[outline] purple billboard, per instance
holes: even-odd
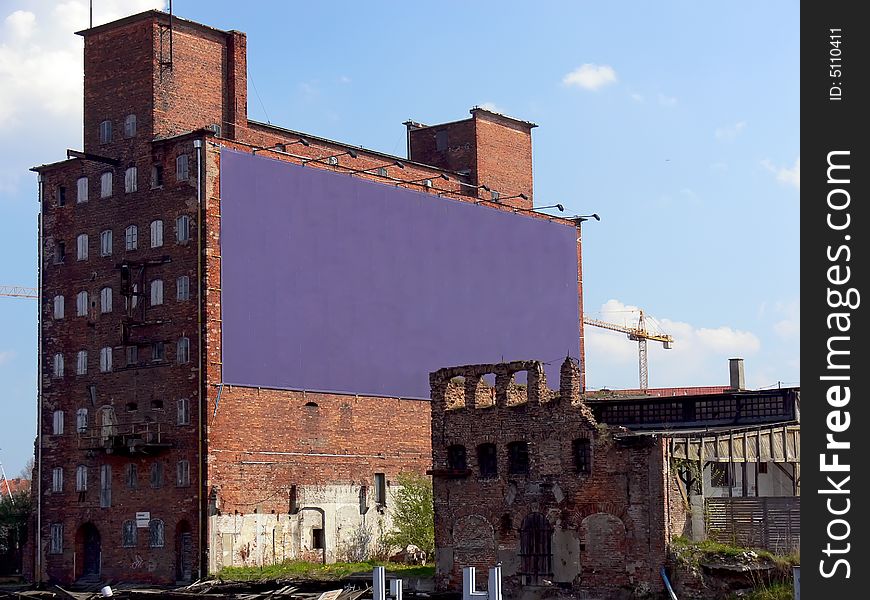
[[[572,226],[365,180],[354,176],[279,161],[225,149],[221,156],[221,219],[223,367],[224,384],[425,399],[429,396],[428,373],[446,366],[525,359],[546,360],[549,385],[558,387],[559,360],[579,354],[578,274],[576,229]]]

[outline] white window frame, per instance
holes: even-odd
[[[180,182],[187,182],[190,176],[189,171],[189,158],[187,154],[181,154],[176,157],[176,179]]]
[[[87,375],[88,359],[88,354],[87,350],[81,350],[77,352],[76,373],[78,375]]]
[[[100,144],[104,144],[112,142],[112,121],[107,119],[100,122],[99,129],[99,136]]]
[[[190,240],[190,217],[187,215],[180,215],[176,220],[176,232],[177,242],[180,244],[187,244]]]
[[[63,554],[63,523],[51,523],[50,528],[50,543],[49,554]]]
[[[138,171],[136,166],[131,166],[125,170],[125,193],[132,193],[138,191]]]
[[[113,246],[112,239],[112,230],[103,230],[100,235],[100,256],[108,256],[112,255]]]
[[[189,276],[184,275],[177,278],[176,282],[177,294],[177,301],[186,301],[190,299],[189,286]]]
[[[103,464],[100,468],[100,507],[110,507],[111,505],[112,480],[111,471],[111,466],[107,464]]]
[[[55,353],[53,360],[53,376],[56,378],[62,378],[64,375],[64,357],[62,353]]]
[[[176,358],[177,364],[187,364],[190,360],[190,340],[186,337],[181,337],[176,344]]]
[[[182,459],[177,462],[177,470],[176,487],[188,487],[190,484],[190,464],[188,460]]]
[[[63,295],[55,295],[53,302],[53,315],[54,319],[58,320],[64,318],[64,309],[65,299]]]
[[[88,293],[86,290],[82,290],[77,294],[76,299],[76,316],[87,316],[89,307],[88,302]]]
[[[100,177],[100,198],[110,198],[113,194],[113,175],[112,171],[104,171]]]
[[[101,314],[112,313],[112,287],[103,287],[100,292],[100,306]]]
[[[77,243],[77,261],[84,261],[88,260],[88,248],[89,242],[87,234],[79,234],[76,239]]]
[[[53,412],[52,427],[52,435],[62,435],[64,431],[64,411],[58,410]]]
[[[77,204],[85,203],[88,202],[88,178],[84,176],[77,179],[76,190],[77,188],[77,196],[76,200]]]
[[[125,230],[125,250],[130,251],[138,249],[138,226],[130,224]]]
[[[151,248],[162,247],[163,245],[163,220],[156,220],[151,222],[150,227],[150,238]]]
[[[83,433],[87,430],[88,424],[88,409],[84,407],[77,409],[76,416],[76,429],[77,433]]]
[[[63,467],[54,467],[52,470],[52,482],[51,491],[54,493],[59,493],[63,491]]]
[[[112,351],[112,347],[103,347],[100,351],[100,371],[104,373],[112,372],[113,368]]]
[[[78,465],[76,469],[76,492],[83,492],[87,491],[87,487],[88,473],[87,466],[83,465]]]
[[[131,138],[136,135],[137,125],[137,119],[135,114],[129,114],[125,117],[124,126],[124,138]]]
[[[164,300],[163,289],[163,279],[156,279],[151,281],[150,288],[150,305],[155,306],[162,305]]]
[[[177,425],[189,425],[190,423],[189,400],[186,398],[179,398],[177,401]]]

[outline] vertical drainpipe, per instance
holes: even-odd
[[[43,290],[42,279],[43,257],[43,210],[44,174],[38,173],[38,200],[39,204],[38,223],[38,304],[37,313],[38,343],[37,362],[37,388],[38,392],[37,405],[37,454],[36,458],[37,468],[37,513],[36,518],[34,575],[37,583],[42,583],[41,539],[42,527],[41,513],[42,503],[42,493],[41,489],[42,477],[42,404],[43,400],[42,371],[43,360],[42,355],[43,342],[42,337],[42,314]]]
[[[202,257],[205,250],[202,191],[203,171],[203,162],[202,158],[203,144],[201,138],[193,141],[196,152],[197,166],[197,182],[196,186],[198,213],[198,237],[197,282],[198,310],[197,318],[198,330],[198,381],[199,385],[198,398],[198,416],[199,420],[198,435],[198,524],[198,548],[199,552],[198,567],[198,578],[203,578],[205,552],[203,544],[204,517],[203,504],[203,488],[204,482],[203,469],[204,465],[203,454],[203,430],[205,423],[204,415],[205,401],[205,389],[203,373],[203,309],[204,305],[202,280],[203,276],[202,267]]]

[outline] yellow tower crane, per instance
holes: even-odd
[[[23,298],[38,298],[38,291],[36,288],[32,288],[20,286],[12,286],[0,285],[0,296],[16,297]]]
[[[644,312],[640,309],[637,327],[629,327],[591,318],[584,316],[582,321],[586,324],[627,334],[630,340],[638,342],[639,360],[639,369],[640,389],[648,390],[648,373],[647,340],[662,342],[664,349],[671,349],[674,341],[672,336],[665,334],[657,334],[649,332],[646,328]]]

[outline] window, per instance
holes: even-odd
[[[581,438],[573,441],[573,458],[575,471],[580,474],[587,474],[591,472],[591,447],[589,439]]]
[[[155,548],[164,547],[164,522],[159,519],[152,519],[149,523],[149,546]]]
[[[112,230],[103,230],[100,235],[100,252],[101,256],[110,256],[112,253]]]
[[[162,220],[155,220],[150,224],[151,244],[151,248],[161,247],[163,244],[163,224]]]
[[[111,465],[101,465],[100,474],[100,507],[111,507]]]
[[[64,358],[62,353],[55,353],[53,361],[53,376],[57,378],[63,377],[64,373]]]
[[[83,492],[87,490],[88,471],[86,465],[79,465],[76,469],[76,492]]]
[[[100,292],[100,301],[101,313],[112,313],[112,288],[108,287],[103,287]]]
[[[385,473],[374,473],[374,483],[375,503],[380,506],[386,506],[387,500]]]
[[[133,366],[138,364],[138,346],[127,346],[125,351],[126,357],[126,366]]]
[[[52,523],[50,526],[50,546],[49,553],[54,554],[62,554],[63,550],[63,523]]]
[[[64,295],[58,295],[54,297],[53,306],[53,313],[54,319],[64,319]]]
[[[132,193],[137,191],[138,187],[138,174],[137,167],[133,166],[126,169],[125,172],[125,193]]]
[[[55,467],[52,471],[52,492],[63,492],[63,471],[62,467]]]
[[[139,303],[139,288],[138,283],[134,283],[131,287],[130,304],[131,308],[135,309]],[[125,297],[125,304],[127,300]]]
[[[528,474],[529,470],[529,460],[528,443],[524,441],[516,441],[508,444],[508,458],[509,474]]]
[[[58,186],[56,193],[56,198],[57,206],[64,206],[66,202],[66,188],[63,186]]]
[[[81,203],[86,203],[88,200],[88,177],[80,177],[77,181],[77,197],[76,202],[80,204]]]
[[[177,278],[176,284],[177,290],[177,301],[185,301],[189,300],[189,277],[185,275]]]
[[[436,146],[436,151],[444,151],[448,149],[448,131],[444,130],[437,131],[435,136]]]
[[[128,402],[126,405],[126,410],[129,412],[134,412],[138,411],[138,403],[134,402]]]
[[[137,465],[134,463],[128,463],[126,467],[125,479],[128,488],[133,489],[138,488],[138,480]]]
[[[105,120],[100,123],[99,133],[100,131],[100,144],[104,144],[108,143],[112,141],[112,122],[109,120]]]
[[[88,310],[88,295],[87,291],[82,291],[77,294],[76,301],[76,316],[87,316]]]
[[[60,241],[55,244],[54,255],[54,264],[62,264],[65,259],[65,242]]]
[[[176,159],[176,179],[179,181],[187,181],[189,178],[189,163],[187,154],[181,154]]]
[[[190,220],[189,216],[185,215],[181,215],[176,220],[176,231],[178,243],[183,244],[187,243],[190,238],[189,230]]]
[[[324,536],[324,532],[323,528],[312,528],[312,549],[325,549]]]
[[[150,293],[151,305],[155,306],[163,304],[163,283],[161,279],[156,279],[151,282]]]
[[[377,175],[383,177],[387,177],[387,169],[384,167],[381,167],[377,168],[376,173]]]
[[[447,463],[448,469],[463,471],[467,469],[467,463],[466,448],[462,445],[450,445],[447,450]]]
[[[137,544],[137,529],[135,520],[125,520],[122,525],[122,547],[135,547]]]
[[[186,425],[190,424],[189,402],[187,398],[181,398],[177,400],[177,425]]]
[[[76,371],[76,375],[87,375],[88,355],[86,350],[81,350],[77,352]]]
[[[157,489],[162,487],[163,483],[163,463],[158,461],[153,463],[151,467],[150,474],[150,482],[151,488]]]
[[[128,251],[136,250],[138,246],[138,229],[136,225],[129,225],[125,230],[125,249]]]
[[[177,464],[177,472],[176,485],[179,487],[185,487],[190,485],[190,477],[189,460],[180,460]]]
[[[152,361],[161,361],[165,360],[165,349],[164,342],[161,341],[152,343]]]
[[[478,465],[481,478],[492,478],[497,477],[498,470],[497,461],[497,454],[495,444],[489,443],[485,443],[477,446],[477,453]]]
[[[758,473],[760,474],[764,474],[768,473],[768,464],[765,462],[759,462],[757,463],[758,469]]]
[[[178,340],[176,352],[177,364],[183,364],[188,363],[190,359],[190,345],[189,338],[183,337]]]
[[[76,426],[77,432],[82,433],[86,431],[88,424],[88,408],[78,408],[76,415]]]
[[[521,562],[519,573],[523,578],[523,585],[539,585],[542,578],[550,578],[552,574],[552,536],[553,528],[542,513],[531,513],[523,519],[520,531],[520,550],[519,555]]]
[[[100,198],[107,198],[112,196],[113,188],[113,173],[110,171],[106,171],[101,174],[100,183]]]
[[[100,351],[100,371],[105,373],[106,372],[111,372],[113,368],[112,351],[112,347],[103,347]]]
[[[136,136],[136,128],[137,122],[135,114],[130,114],[126,116],[124,123],[124,138],[130,138]]]
[[[53,435],[62,435],[64,427],[64,415],[63,411],[54,411],[53,416],[53,426],[52,431]]]
[[[88,259],[88,234],[81,234],[77,236],[77,261],[83,261]]]
[[[730,487],[731,483],[729,464],[721,462],[710,462],[711,470],[711,485],[715,487]]]
[[[151,188],[161,188],[163,185],[163,167],[160,165],[153,165],[151,173]]]
[[[151,402],[150,406],[151,410],[162,411],[163,411],[164,407],[164,405],[163,400],[159,399],[152,399]]]

